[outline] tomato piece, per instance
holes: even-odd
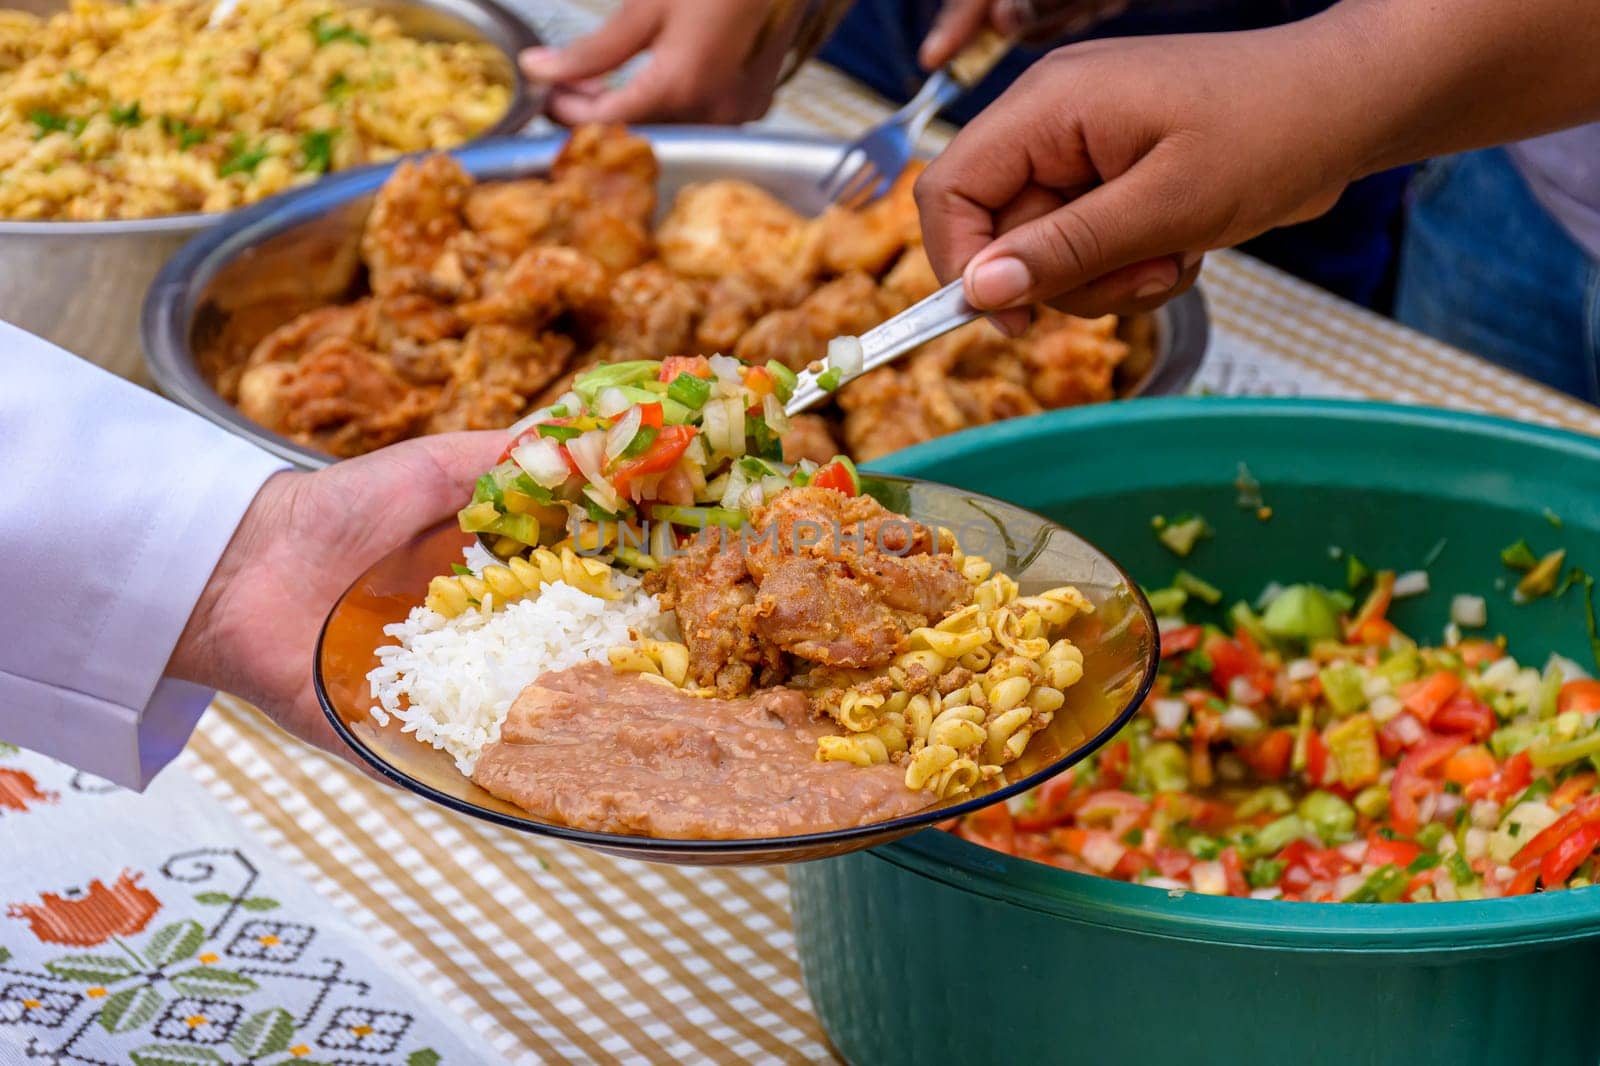
[[[1538,880],[1540,872],[1540,865],[1535,863],[1517,871],[1504,893],[1508,896],[1522,895],[1533,892]]]
[[[1019,811],[1013,817],[1016,828],[1031,831],[1046,829],[1063,824],[1071,820],[1081,799],[1075,792],[1075,770],[1069,770],[1044,782],[1034,793],[1034,804],[1032,808]]]
[[[1308,780],[1315,785],[1322,785],[1326,783],[1327,761],[1328,749],[1319,731],[1311,730],[1307,737],[1306,753],[1307,757],[1305,773]]]
[[[1404,738],[1407,724],[1416,722],[1414,717],[1402,712],[1381,727],[1378,734],[1378,742],[1380,754],[1384,759],[1395,759],[1407,746]]]
[[[1524,790],[1533,782],[1533,766],[1529,754],[1524,751],[1512,755],[1502,767],[1487,794],[1490,798],[1502,803]]]
[[[1177,878],[1186,874],[1196,861],[1193,855],[1186,850],[1162,846],[1153,849],[1152,860],[1158,872],[1164,877]]]
[[[998,851],[1013,853],[1015,845],[1015,823],[1006,802],[998,802],[972,813],[962,820],[958,833],[963,838]]]
[[[1116,741],[1103,749],[1097,763],[1097,769],[1099,773],[1098,783],[1107,789],[1118,789],[1125,779],[1130,763],[1130,749],[1127,741]]]
[[[1496,661],[1505,656],[1505,650],[1496,642],[1480,638],[1473,638],[1462,641],[1456,649],[1466,667],[1473,668]]]
[[[1352,633],[1352,642],[1366,647],[1386,647],[1399,630],[1386,619],[1376,618],[1364,621]]]
[[[1146,871],[1156,867],[1151,856],[1142,851],[1130,847],[1123,854],[1111,871],[1112,875],[1117,878],[1130,881]]]
[[[660,427],[656,437],[644,454],[634,459],[623,462],[612,475],[610,480],[619,495],[626,493],[630,482],[635,479],[667,471],[682,457],[698,431],[695,427],[683,425]]]
[[[752,393],[753,400],[750,406],[752,410],[760,408],[765,397],[775,391],[776,386],[774,377],[765,366],[752,366],[745,371],[743,384]]]
[[[1573,775],[1561,783],[1550,796],[1550,806],[1559,810],[1576,802],[1591,791],[1600,780],[1600,776],[1592,772],[1584,772]],[[1519,752],[1517,757],[1527,758],[1526,752]]]
[[[709,379],[714,376],[708,358],[701,355],[693,356],[672,356],[663,360],[657,378],[659,382],[670,383],[681,374],[686,373],[702,379]]]
[[[1224,872],[1228,895],[1238,897],[1248,897],[1250,889],[1244,874],[1242,861],[1235,847],[1231,845],[1222,849],[1218,856]]]
[[[1446,780],[1464,786],[1492,777],[1500,767],[1488,749],[1480,745],[1473,745],[1461,749],[1453,754],[1445,761],[1443,774]]]
[[[1393,827],[1406,836],[1414,835],[1420,827],[1420,800],[1438,790],[1439,786],[1426,776],[1432,769],[1444,762],[1467,743],[1467,737],[1456,736],[1432,736],[1422,741],[1402,759],[1391,782],[1390,810]]]
[[[855,496],[861,494],[858,477],[852,465],[839,457],[816,470],[808,484],[818,487],[833,489],[847,496]]]
[[[1400,687],[1402,704],[1425,724],[1431,724],[1431,718],[1461,689],[1461,680],[1455,673],[1441,669],[1423,679]]]
[[[1197,647],[1203,634],[1203,627],[1195,624],[1174,628],[1160,635],[1160,653],[1162,658],[1167,658],[1190,651]]]
[[[1375,832],[1368,836],[1368,846],[1365,860],[1366,864],[1376,866],[1392,864],[1403,869],[1416,859],[1421,852],[1421,847],[1412,842],[1403,840],[1390,840]]]
[[[1580,801],[1548,827],[1528,840],[1512,859],[1512,866],[1520,870],[1532,865],[1538,865],[1545,855],[1583,826],[1592,823],[1600,823],[1600,796],[1590,796]]]
[[[1430,720],[1429,725],[1436,732],[1465,734],[1476,741],[1486,740],[1494,730],[1497,724],[1493,710],[1469,692],[1463,690],[1452,697],[1439,707]]]
[[[1075,811],[1075,817],[1078,824],[1088,828],[1106,828],[1119,837],[1131,829],[1144,824],[1150,804],[1129,792],[1108,789],[1094,792],[1084,797]]]
[[[1566,881],[1600,844],[1600,823],[1590,822],[1559,843],[1545,855],[1540,866],[1540,879],[1547,889],[1561,887]]]
[[[1288,729],[1274,729],[1238,753],[1261,779],[1271,781],[1282,780],[1288,773],[1294,745],[1294,732]]]
[[[636,405],[641,413],[641,425],[659,429],[663,426],[664,416],[663,404],[656,402],[654,403],[641,403]]]
[[[1391,571],[1381,571],[1375,575],[1372,589],[1356,615],[1352,618],[1346,629],[1347,639],[1360,639],[1363,629],[1367,624],[1383,620],[1392,601],[1395,573]],[[1370,643],[1365,640],[1360,640],[1361,643]]]
[[[1560,687],[1557,703],[1558,712],[1575,711],[1581,713],[1591,713],[1600,710],[1600,681],[1589,679],[1580,679],[1566,682]]]
[[[1336,848],[1320,849],[1312,848],[1307,855],[1304,863],[1316,879],[1332,880],[1354,869],[1355,865]]]
[[[1204,642],[1204,653],[1212,663],[1211,679],[1218,692],[1226,693],[1232,680],[1239,677],[1245,677],[1259,673],[1261,668],[1259,651],[1252,645],[1215,634]]]

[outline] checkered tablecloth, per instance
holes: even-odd
[[[25,752],[0,752],[0,1063],[37,1060],[67,1064],[245,1062],[442,1063],[596,1061],[715,1063],[826,1061],[832,1057],[800,981],[782,869],[698,870],[616,860],[459,817],[383,786],[277,732],[247,706],[219,697],[182,759],[144,796],[124,793]],[[1196,388],[1229,394],[1361,396],[1482,410],[1600,433],[1597,411],[1350,306],[1243,255],[1213,255],[1203,279],[1215,331]],[[813,63],[784,90],[770,124],[848,136],[882,117],[888,109],[837,73]],[[524,1],[551,40],[564,40],[598,23],[610,0]]]

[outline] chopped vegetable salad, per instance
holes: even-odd
[[[1515,661],[1500,641],[1473,638],[1425,647],[1400,632],[1386,617],[1397,590],[1393,572],[1366,573],[1364,567],[1350,578],[1371,588],[1359,604],[1346,594],[1304,584],[1276,590],[1259,614],[1243,603],[1232,608],[1228,628],[1184,623],[1180,612],[1190,600],[1216,603],[1221,593],[1188,574],[1151,597],[1162,620],[1162,669],[1153,695],[1122,734],[1087,761],[1021,798],[989,807],[951,827],[968,840],[1059,867],[1175,890],[1267,899],[1358,902],[1437,901],[1485,898],[1588,885],[1600,878],[1600,686],[1575,664],[1554,656],[1541,670]],[[1453,604],[1453,614],[1482,607]]]

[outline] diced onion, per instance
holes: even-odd
[[[1341,876],[1335,883],[1333,895],[1336,900],[1343,900],[1362,887],[1366,880],[1366,876],[1358,872]]]
[[[1197,862],[1190,868],[1190,877],[1194,890],[1203,894],[1219,896],[1227,895],[1227,880],[1225,872],[1220,861]]]
[[[1408,747],[1421,741],[1425,737],[1426,732],[1421,722],[1410,713],[1398,715],[1393,721],[1395,734],[1404,746]]]
[[[1189,714],[1188,704],[1183,699],[1161,698],[1152,702],[1152,714],[1158,729],[1166,733],[1176,734],[1181,728]]]
[[[1250,890],[1249,898],[1259,900],[1273,900],[1281,897],[1283,891],[1281,887],[1275,886]]]
[[[593,491],[590,495],[596,502],[609,511],[616,512],[621,510],[621,502],[612,486],[607,482],[602,473],[605,442],[605,434],[598,430],[590,430],[573,439],[567,443],[568,452]]]
[[[1284,586],[1274,580],[1266,585],[1256,600],[1254,606],[1257,611],[1265,610],[1284,590]]]
[[[1552,653],[1544,668],[1547,673],[1552,667],[1560,668],[1564,681],[1589,679],[1591,675],[1579,664],[1565,657]]]
[[[1376,722],[1381,725],[1397,717],[1403,711],[1403,702],[1391,694],[1384,694],[1369,698],[1369,711]]]
[[[760,483],[764,497],[770,498],[790,487],[790,483],[787,478],[777,475],[767,475],[762,478]]]
[[[671,557],[675,552],[677,547],[673,534],[670,522],[656,521],[651,524],[649,542],[649,552],[655,559],[663,561]]]
[[[736,466],[728,475],[726,485],[720,498],[720,506],[726,509],[732,509],[737,506],[741,497],[749,486],[749,480],[742,468]]]
[[[726,414],[726,454],[735,458],[745,455],[746,447],[744,404],[740,398],[730,398],[723,401]]]
[[[607,462],[615,461],[637,436],[642,424],[642,408],[637,405],[630,405],[623,416],[606,432],[604,454]],[[605,394],[600,398],[604,400]]]
[[[774,393],[768,393],[763,400],[763,416],[771,431],[775,434],[782,434],[788,431],[790,427],[790,420],[785,412],[782,404]]]
[[[709,360],[709,366],[715,376],[722,381],[742,384],[743,378],[743,366],[738,359],[723,355],[714,355]]]
[[[1160,876],[1152,876],[1146,878],[1139,883],[1145,886],[1168,890],[1170,892],[1181,894],[1186,890],[1186,886],[1181,882],[1171,878]]]
[[[1487,624],[1487,605],[1484,597],[1472,595],[1457,595],[1452,599],[1450,613],[1452,621],[1463,627],[1476,628]]]
[[[1228,698],[1236,704],[1254,704],[1259,702],[1264,698],[1264,694],[1247,678],[1240,676],[1231,679],[1228,686]]]
[[[1465,802],[1461,796],[1451,793],[1440,793],[1434,814],[1437,818],[1450,819]]]
[[[1165,616],[1157,618],[1158,632],[1163,635],[1169,632],[1186,627],[1187,623],[1181,617],[1169,616]]]
[[[859,374],[864,364],[864,348],[858,336],[840,336],[829,341],[827,349],[827,361],[830,368],[838,370],[846,378]]]
[[[1286,678],[1292,682],[1300,682],[1307,681],[1318,675],[1319,669],[1315,661],[1307,658],[1297,658],[1286,665]]]
[[[1429,591],[1429,578],[1426,571],[1414,570],[1399,574],[1395,579],[1392,592],[1393,598],[1403,598],[1421,595]]]
[[[747,486],[736,502],[735,509],[747,513],[762,505],[765,501],[765,491],[761,483],[757,482]]]
[[[1220,722],[1224,730],[1232,734],[1246,734],[1258,732],[1264,727],[1262,720],[1256,713],[1246,708],[1237,706],[1230,706],[1221,716]]]
[[[514,423],[507,431],[510,439],[514,440],[529,429],[547,420],[552,414],[550,407],[546,406],[529,413]]]
[[[703,434],[696,434],[691,440],[684,454],[690,462],[702,469],[710,464],[710,459]]]
[[[568,391],[559,398],[554,406],[564,407],[568,416],[578,416],[584,409],[584,401],[575,391]]]
[[[1358,840],[1341,845],[1338,849],[1342,857],[1359,866],[1365,860],[1369,844],[1364,840]]]
[[[596,398],[595,412],[602,417],[611,418],[621,414],[633,406],[633,402],[618,388],[613,386],[603,389]]]
[[[546,438],[536,438],[520,445],[512,451],[511,458],[535,483],[546,489],[556,489],[565,482],[569,474],[569,468],[556,442]]]

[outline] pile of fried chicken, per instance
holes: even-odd
[[[689,654],[689,671],[692,681],[727,699],[790,679],[796,657],[822,669],[812,681],[831,676],[830,671],[886,667],[906,647],[908,632],[936,622],[971,598],[972,587],[960,571],[948,543],[936,543],[934,531],[888,510],[870,496],[849,497],[830,489],[804,487],[785,490],[752,514],[750,524],[742,533],[713,529],[661,569],[645,575],[646,589],[657,594],[663,609],[673,610]],[[919,681],[933,682],[924,670]]]
[[[810,220],[747,181],[718,180],[686,186],[656,228],[658,164],[648,143],[618,127],[576,128],[546,177],[477,184],[450,156],[440,154],[401,164],[377,195],[360,242],[370,294],[352,303],[309,311],[268,333],[218,386],[246,416],[300,443],[349,457],[413,436],[460,429],[504,427],[563,393],[575,374],[599,362],[722,352],[756,363],[777,359],[795,370],[823,357],[831,337],[862,333],[938,288],[920,240],[910,171],[885,196],[858,211],[834,207]],[[968,426],[1112,397],[1113,373],[1128,353],[1113,317],[1085,321],[1044,309],[1029,332],[1013,342],[980,321],[930,343],[895,366],[874,371],[840,391],[835,412],[797,417],[785,441],[786,458],[825,460],[841,450],[863,461]]]

